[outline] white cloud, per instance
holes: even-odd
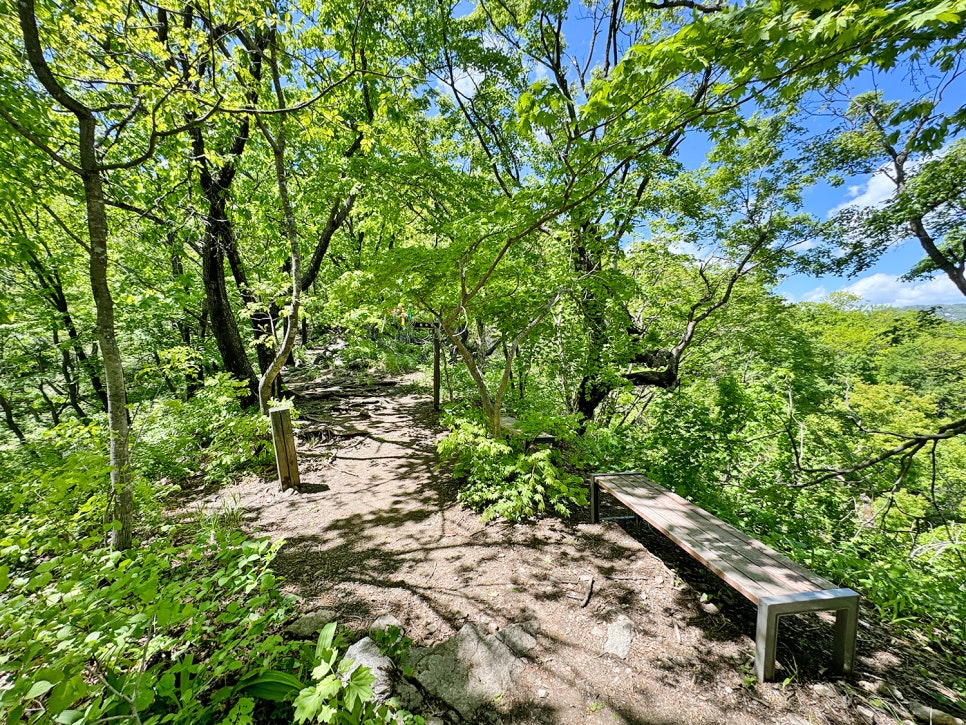
[[[470,67],[469,69],[463,70],[457,69],[454,75],[454,86],[462,98],[471,98],[474,96],[478,86],[485,78],[485,72]],[[454,97],[453,89],[449,85],[441,80],[436,81],[436,87],[439,92],[452,98]]]
[[[457,76],[455,80],[455,85],[457,89],[463,96],[470,97],[474,95],[479,84],[484,80],[485,76],[483,72],[473,68],[469,68],[462,74]]]
[[[861,184],[849,186],[847,192],[848,199],[830,210],[827,215],[830,217],[845,208],[866,208],[880,205],[894,195],[896,187],[894,182],[885,172],[884,166]],[[906,174],[910,176],[916,173],[927,160],[941,158],[948,153],[954,142],[950,141],[932,154],[907,161],[905,168]]]
[[[686,255],[696,260],[703,260],[709,256],[710,249],[693,242],[680,239],[671,239],[669,243],[669,249],[674,254]]]
[[[828,293],[827,288],[820,286],[803,294],[799,301],[804,302],[817,302],[827,297]]]
[[[895,192],[895,183],[882,171],[878,171],[869,178],[865,183],[848,187],[848,200],[829,210],[828,216],[831,217],[846,208],[855,208],[859,209],[877,206],[891,198]]]
[[[800,294],[783,293],[789,302],[820,302],[826,300],[831,293],[836,291],[850,294],[859,298],[867,305],[884,305],[897,307],[938,305],[966,303],[966,298],[944,274],[928,280],[909,282],[885,273],[877,273],[862,278],[842,288],[831,290],[824,286],[819,286]]]
[[[945,304],[966,303],[966,298],[944,274],[928,280],[917,282],[908,282],[884,273],[878,273],[860,279],[844,288],[842,291],[854,294],[870,304],[899,306]]]

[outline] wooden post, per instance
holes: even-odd
[[[438,412],[440,408],[441,374],[440,366],[441,354],[441,332],[440,327],[437,323],[434,327],[434,356],[433,379],[433,400],[434,410]]]
[[[590,475],[590,497],[591,519],[591,523],[600,523],[599,502],[599,489],[595,475]]]
[[[269,410],[272,427],[273,439],[275,449],[277,468],[281,489],[284,491],[290,488],[298,489],[300,485],[300,478],[289,409],[282,407],[276,407]]]

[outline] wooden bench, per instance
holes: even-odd
[[[599,490],[605,490],[758,606],[755,665],[758,680],[771,681],[775,674],[775,656],[780,616],[788,614],[819,611],[835,611],[835,620],[832,665],[837,673],[848,675],[853,670],[858,614],[858,593],[848,588],[840,588],[640,474],[628,473],[594,474],[591,479],[591,517],[594,524],[599,522]]]
[[[510,416],[501,416],[500,420],[502,429],[506,430],[511,436],[527,438],[527,442],[528,446],[540,446],[553,445],[556,439],[554,435],[542,431],[534,435],[526,436],[520,427],[517,419]]]

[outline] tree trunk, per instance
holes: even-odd
[[[273,135],[261,118],[257,119],[260,130],[272,149],[280,204],[282,208],[284,237],[288,241],[291,283],[290,306],[286,321],[282,344],[266,367],[262,368],[262,376],[259,382],[259,401],[262,414],[268,415],[270,394],[274,389],[278,395],[281,379],[279,373],[288,360],[294,347],[297,336],[301,289],[301,257],[296,220],[288,184],[288,172],[285,160],[286,142],[286,115],[279,116],[279,125],[277,135]],[[268,47],[268,60],[278,110],[285,110],[287,106],[276,56],[277,47],[273,44]],[[273,304],[272,315],[275,319],[281,319]]]
[[[224,201],[216,198],[212,203],[206,223],[207,227],[202,246],[202,273],[206,294],[211,330],[226,370],[238,380],[247,383],[249,393],[240,400],[244,407],[252,407],[258,402],[258,382],[244,348],[227,293],[225,282],[224,253],[221,244],[222,237],[219,231],[220,220],[225,218]]]
[[[18,439],[21,443],[25,443],[26,439],[24,433],[17,423],[13,414],[12,404],[3,394],[0,390],[0,408],[3,412],[5,422],[8,428]]]
[[[577,390],[575,409],[581,415],[580,431],[584,430],[593,419],[598,408],[611,392],[612,386],[605,382],[602,373],[604,365],[602,354],[608,341],[606,303],[595,287],[600,264],[598,256],[588,246],[585,237],[592,234],[598,243],[596,225],[588,223],[580,227],[573,256],[574,271],[579,276],[587,276],[587,283],[579,300],[578,306],[589,336],[588,353],[583,365],[583,374]]]
[[[200,363],[190,362],[185,371],[185,382],[186,386],[185,399],[190,400],[201,386],[203,378],[203,370]],[[176,280],[182,277],[184,273],[182,257],[178,250],[173,233],[168,233],[168,242],[170,249],[170,261],[172,277]],[[192,331],[189,312],[185,309],[182,318],[175,322],[182,344],[190,350]],[[190,293],[190,288],[186,283],[183,288],[186,294]]]
[[[110,519],[116,524],[111,534],[111,545],[118,550],[131,548],[133,533],[133,492],[129,453],[129,426],[126,405],[126,387],[120,350],[116,339],[113,300],[108,281],[108,228],[101,176],[96,166],[95,149],[95,122],[92,118],[80,120],[81,153],[90,242],[90,258],[89,273],[92,292],[96,308],[97,334],[105,372],[110,438],[111,483],[112,497]]]
[[[27,266],[32,270],[39,283],[45,297],[60,316],[71,343],[72,348],[80,366],[86,373],[96,396],[103,410],[107,410],[107,396],[95,360],[91,360],[85,352],[71,314],[58,270],[54,267],[48,270],[37,256],[32,252],[28,252]],[[87,416],[82,414],[82,419]]]
[[[81,405],[80,396],[80,387],[69,350],[60,344],[58,329],[55,324],[52,331],[53,343],[60,350],[61,360],[61,370],[64,381],[69,404],[77,414],[80,420],[86,424],[90,422],[90,417]]]
[[[101,173],[96,154],[96,118],[92,111],[65,91],[49,68],[40,42],[33,0],[18,0],[17,9],[26,53],[31,66],[39,81],[51,97],[61,104],[78,119],[78,145],[80,161],[79,171],[84,189],[90,247],[89,277],[96,308],[97,332],[104,367],[110,432],[111,504],[108,516],[115,525],[111,535],[111,545],[121,551],[130,547],[133,533],[133,493],[131,482],[129,451],[129,427],[126,406],[126,390],[121,357],[115,334],[113,301],[108,282],[108,228]]]
[[[229,160],[214,174],[207,155],[202,129],[196,126],[190,129],[193,157],[198,166],[200,183],[208,205],[205,221],[205,232],[202,244],[202,272],[211,329],[225,368],[238,380],[247,384],[249,393],[240,400],[243,407],[252,407],[258,403],[258,382],[242,342],[226,288],[224,263],[229,249],[233,251],[235,242],[227,209],[227,202],[237,170],[236,165],[247,145],[250,122],[247,118],[241,122],[227,155]],[[246,285],[239,285],[243,293],[247,293]]]
[[[243,303],[251,308],[251,325],[260,374],[264,374],[274,359],[274,328],[277,318],[277,311],[274,305],[268,311],[257,308],[257,299],[251,290],[246,271],[240,256],[230,220],[225,219],[221,227],[222,237],[221,241],[224,252]]]

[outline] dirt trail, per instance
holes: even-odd
[[[696,569],[656,539],[652,548],[678,568],[676,572],[615,523],[595,525],[549,518],[531,524],[481,523],[477,515],[456,503],[453,481],[436,467],[435,444],[438,434],[427,393],[409,382],[365,385],[348,381],[291,382],[301,416],[297,443],[304,491],[282,493],[274,480],[249,479],[221,490],[209,503],[239,505],[255,531],[287,540],[275,563],[286,590],[301,597],[302,610],[332,609],[343,624],[362,633],[378,616],[390,614],[400,620],[417,647],[443,642],[469,621],[485,632],[521,623],[536,635],[537,645],[525,658],[525,667],[514,688],[491,704],[503,723],[610,723],[668,725],[723,723],[841,723],[894,722],[850,684],[823,681],[819,663],[810,663],[808,645],[779,659],[807,661],[787,686],[755,683],[750,679],[754,613],[746,603],[719,597],[717,580],[687,573]],[[610,625],[623,615],[631,621],[635,635],[626,659],[602,653]],[[877,682],[882,670],[896,663],[868,653],[868,642],[860,638],[860,677]],[[701,591],[711,591],[723,614],[701,602]],[[588,576],[594,578],[593,594],[583,607]],[[787,634],[789,641],[812,637],[811,630]],[[820,622],[813,629],[830,639],[830,627]],[[830,641],[819,639],[817,652],[829,652]]]

